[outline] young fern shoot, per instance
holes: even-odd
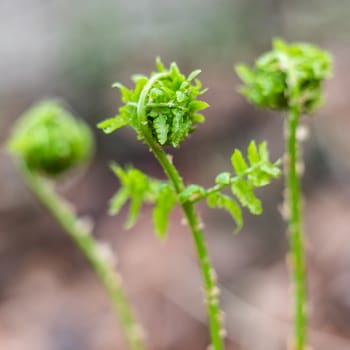
[[[249,101],[261,107],[279,110],[287,112],[285,142],[285,185],[286,191],[285,206],[287,215],[286,219],[288,224],[288,235],[290,243],[290,254],[292,266],[294,297],[294,334],[292,346],[292,350],[305,350],[307,346],[307,307],[306,274],[304,246],[304,236],[302,226],[300,183],[298,170],[300,147],[297,138],[300,115],[310,113],[315,111],[322,101],[322,89],[323,81],[331,75],[331,60],[329,54],[312,45],[299,43],[289,45],[281,40],[274,40],[272,51],[266,53],[256,60],[255,67],[251,69],[245,65],[237,65],[236,70],[238,75],[244,83],[240,90],[242,94],[246,96]]]
[[[240,205],[247,207],[254,214],[261,214],[261,204],[254,194],[253,188],[269,184],[272,178],[278,177],[280,173],[278,162],[274,164],[269,161],[266,144],[262,143],[258,148],[254,142],[249,145],[248,152],[249,166],[238,149],[233,154],[231,160],[236,175],[226,172],[218,175],[214,186],[208,189],[195,185],[186,185],[170,158],[161,147],[166,145],[176,147],[196,128],[196,124],[205,120],[198,112],[208,107],[207,103],[196,98],[205,92],[197,77],[200,71],[196,69],[187,77],[180,72],[176,64],[172,63],[167,70],[158,58],[156,62],[157,71],[148,77],[138,75],[133,77],[135,84],[134,89],[129,89],[118,83],[114,85],[120,89],[124,105],[120,107],[118,116],[102,121],[98,126],[107,134],[127,125],[134,129],[139,140],[143,141],[151,150],[163,169],[168,179],[166,182],[149,178],[139,170],[132,168],[124,170],[117,165],[111,167],[120,180],[121,188],[111,200],[111,213],[117,213],[130,198],[130,211],[126,226],[129,227],[134,224],[142,202],[155,202],[153,217],[157,236],[163,239],[166,235],[169,214],[176,204],[180,204],[193,238],[203,279],[211,340],[211,350],[224,350],[222,315],[219,304],[219,294],[214,270],[209,257],[200,219],[195,210],[195,203],[207,198],[208,206],[226,209],[236,221],[238,229],[242,227],[243,221]],[[231,187],[232,194],[237,198],[221,193],[227,187]]]
[[[146,349],[142,335],[141,328],[135,320],[132,309],[122,288],[121,277],[117,274],[113,261],[113,254],[109,250],[107,245],[98,242],[92,235],[90,229],[85,222],[77,217],[71,205],[57,194],[49,180],[63,175],[73,168],[86,163],[91,157],[93,150],[93,136],[87,125],[82,121],[76,119],[68,112],[62,106],[58,101],[50,100],[37,104],[23,115],[15,127],[7,145],[9,152],[17,158],[21,172],[29,188],[65,230],[88,260],[92,268],[109,295],[129,344],[131,350],[142,350]]]

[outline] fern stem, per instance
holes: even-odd
[[[119,274],[116,272],[112,263],[104,251],[100,243],[96,241],[87,227],[76,216],[69,203],[59,196],[45,179],[29,170],[26,165],[22,164],[21,171],[30,189],[37,197],[64,229],[84,255],[88,261],[107,292],[111,300],[131,350],[145,350],[142,328],[137,322],[134,317],[132,309],[122,287],[122,280]]]
[[[219,290],[217,286],[215,271],[211,263],[199,218],[192,203],[188,202],[180,204],[181,205],[193,238],[200,267],[205,290],[205,298],[208,315],[212,350],[224,350],[223,335],[223,314],[220,309],[219,300]],[[147,125],[145,106],[148,93],[153,85],[157,80],[169,76],[168,72],[156,74],[148,81],[140,95],[137,107],[137,112],[139,124],[143,134],[145,142],[150,148],[163,169],[165,173],[173,185],[175,190],[178,195],[186,188],[182,178],[168,156],[155,140]]]
[[[195,211],[194,205],[190,203],[185,203],[181,205],[184,212],[194,240],[203,280],[205,288],[205,300],[207,308],[212,346],[212,350],[220,350],[224,349],[223,336],[224,336],[223,313],[220,308],[219,295],[219,289],[217,285],[215,269],[212,266],[208,252],[198,216]]]
[[[286,133],[287,131],[286,143],[287,157],[285,166],[286,168],[286,175],[287,195],[286,199],[289,211],[288,214],[288,233],[290,245],[290,250],[293,279],[294,301],[294,333],[293,350],[304,350],[306,346],[307,329],[307,313],[306,306],[307,300],[304,243],[304,237],[302,227],[300,188],[299,178],[297,169],[298,165],[298,155],[297,131],[299,120],[299,107],[296,105],[290,107],[287,124]]]

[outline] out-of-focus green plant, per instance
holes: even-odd
[[[133,313],[122,287],[121,279],[115,269],[112,252],[107,244],[98,242],[91,233],[91,228],[82,220],[78,218],[72,209],[72,205],[55,192],[49,179],[65,174],[70,170],[89,161],[93,152],[94,142],[91,130],[83,121],[75,118],[55,99],[38,103],[22,116],[14,127],[12,134],[7,143],[8,151],[17,158],[21,172],[29,188],[38,198],[65,230],[85,256],[109,295],[128,341],[131,349],[136,350],[141,350],[145,349],[142,336],[141,328],[135,320]]]
[[[307,345],[307,300],[304,243],[304,236],[302,228],[302,222],[298,166],[301,161],[299,158],[300,146],[297,139],[297,132],[301,114],[308,114],[315,111],[322,101],[322,87],[324,80],[331,76],[331,59],[328,53],[312,45],[303,43],[288,44],[281,40],[274,40],[272,50],[264,54],[257,59],[253,68],[243,65],[236,65],[236,71],[244,84],[240,89],[241,93],[245,95],[249,101],[261,107],[287,111],[286,130],[285,170],[286,182],[285,215],[288,223],[288,227],[293,278],[294,298],[294,336],[292,350],[305,350]]]
[[[253,69],[241,64],[236,66],[237,73],[244,83],[240,90],[247,98],[251,102],[261,107],[289,111],[292,105],[298,105],[299,113],[308,114],[316,110],[322,100],[322,95],[321,91],[323,82],[326,78],[330,77],[331,71],[330,72],[331,60],[329,54],[312,45],[304,43],[288,44],[281,40],[277,39],[273,43],[273,50],[264,54],[257,59]]]
[[[61,104],[56,101],[46,101],[34,106],[21,117],[14,129],[11,137],[8,141],[8,148],[12,154],[14,154],[22,160],[31,171],[48,176],[57,176],[62,174],[74,167],[85,163],[90,159],[93,149],[93,139],[90,128],[82,121],[74,118],[68,111],[64,110]]]
[[[196,78],[201,71],[195,70],[186,77],[181,73],[176,64],[172,63],[168,69],[158,59],[156,63],[157,69],[150,77],[134,76],[135,88],[129,89],[118,83],[114,85],[121,90],[123,104],[117,116],[101,122],[98,126],[108,134],[124,126],[129,126],[134,129],[139,140],[143,141],[150,149],[162,167],[168,179],[166,182],[149,178],[139,170],[132,168],[124,170],[115,164],[112,168],[121,181],[121,188],[112,199],[110,210],[114,215],[130,199],[130,213],[127,222],[127,228],[134,224],[142,202],[155,202],[153,218],[157,235],[163,239],[166,234],[168,223],[168,215],[176,204],[180,204],[193,237],[202,274],[211,336],[211,349],[216,350],[224,349],[222,315],[219,303],[219,293],[214,270],[211,264],[203,234],[202,224],[193,204],[205,198],[210,207],[217,207],[226,209],[236,221],[238,229],[243,225],[241,206],[245,206],[254,214],[260,214],[262,210],[260,201],[253,192],[254,188],[266,185],[280,174],[278,162],[274,164],[270,162],[266,144],[257,145],[251,141],[248,151],[248,163],[239,150],[235,150],[231,158],[234,174],[227,172],[221,173],[217,176],[213,187],[206,189],[198,185],[186,185],[172,161],[172,157],[165,152],[162,146],[178,147],[204,118],[198,112],[209,106],[206,102],[197,99],[204,91],[201,82]],[[232,196],[221,192],[226,188],[231,188]]]

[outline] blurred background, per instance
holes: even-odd
[[[3,145],[16,118],[39,99],[58,96],[65,99],[75,113],[88,121],[95,131],[97,147],[95,159],[85,173],[63,183],[61,192],[76,205],[79,215],[90,217],[95,221],[95,236],[110,243],[116,253],[127,291],[146,330],[150,348],[156,350],[184,350],[205,349],[209,342],[200,278],[190,234],[180,223],[182,216],[178,209],[173,213],[169,237],[165,243],[158,242],[152,231],[151,208],[145,207],[135,228],[129,231],[122,230],[126,210],[116,217],[107,217],[108,200],[120,185],[107,166],[110,160],[132,164],[154,176],[164,178],[163,173],[145,146],[137,142],[132,131],[125,129],[106,137],[94,127],[98,121],[116,114],[120,101],[118,91],[110,86],[117,80],[130,87],[130,75],[136,73],[149,74],[154,68],[154,57],[160,55],[166,64],[176,61],[184,74],[200,67],[202,84],[209,89],[205,97],[212,107],[205,111],[207,120],[179,150],[172,151],[175,163],[188,183],[210,186],[217,172],[230,169],[229,157],[235,147],[245,149],[251,138],[268,141],[272,159],[278,159],[283,153],[283,118],[279,115],[252,107],[237,93],[238,81],[232,65],[241,62],[252,63],[256,56],[270,48],[272,38],[278,36],[288,40],[309,41],[331,51],[335,64],[334,77],[326,83],[325,104],[315,116],[303,120],[311,132],[304,146],[304,158],[307,165],[303,179],[305,224],[309,277],[310,344],[314,350],[350,349],[350,119],[350,88],[349,1],[301,0],[185,0],[92,1],[86,0],[0,0],[0,140]],[[81,254],[47,212],[26,189],[11,158],[1,148],[0,155],[0,350],[100,350],[127,349],[108,299]],[[226,313],[227,350],[281,350],[286,348],[291,329],[291,297],[286,260],[287,243],[285,226],[278,210],[283,198],[282,179],[257,192],[263,201],[264,215],[255,218],[245,211],[245,227],[239,236],[232,236],[234,224],[226,213],[198,206],[206,226],[206,236],[221,288],[222,306]]]

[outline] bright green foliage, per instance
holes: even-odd
[[[153,220],[157,234],[160,239],[164,239],[166,235],[168,225],[169,215],[171,211],[177,203],[177,198],[176,194],[173,189],[169,184],[165,184],[161,186],[160,185],[158,195],[156,201],[156,205],[153,211]]]
[[[156,62],[158,72],[152,73],[150,78],[143,76],[137,75],[132,78],[135,83],[134,89],[129,89],[119,83],[113,85],[119,88],[121,93],[123,105],[119,110],[119,114],[115,117],[104,121],[98,124],[98,127],[108,134],[124,126],[129,125],[136,131],[139,139],[144,140],[143,130],[146,125],[149,130],[160,145],[171,145],[176,148],[194,129],[197,123],[204,121],[204,117],[197,112],[208,107],[207,103],[196,98],[205,92],[202,88],[202,83],[196,77],[200,72],[200,70],[195,70],[187,77],[180,72],[176,64],[173,62],[167,70],[158,58]],[[146,97],[143,101],[141,97],[141,93],[146,93]],[[154,79],[153,84],[149,85],[150,79]],[[144,111],[145,115],[140,115],[140,110]],[[140,103],[145,103],[140,107]],[[145,123],[143,126],[139,123]]]
[[[244,158],[240,150],[236,149],[235,150],[231,157],[231,161],[233,168],[234,168],[237,175],[241,175],[242,174],[247,170],[248,166],[244,159]]]
[[[228,172],[223,172],[219,174],[218,174],[215,179],[215,183],[221,185],[229,185],[231,180],[231,174]]]
[[[188,201],[192,201],[196,199],[197,197],[201,197],[206,196],[207,190],[201,186],[193,184],[191,184],[185,188],[185,190],[180,193],[179,198],[182,204]]]
[[[300,43],[288,44],[281,40],[274,40],[272,51],[265,53],[256,60],[255,65],[252,69],[245,65],[236,65],[236,72],[245,85],[239,89],[241,93],[246,96],[249,101],[261,107],[283,110],[287,110],[293,105],[298,105],[302,113],[309,113],[314,111],[319,105],[321,101],[321,89],[323,81],[331,75],[331,59],[328,53],[310,44]]]
[[[112,164],[111,167],[116,176],[118,177],[121,183],[121,189],[114,195],[110,201],[110,206],[109,211],[110,215],[114,215],[118,213],[124,204],[130,199],[130,206],[129,215],[126,224],[126,228],[131,228],[135,223],[141,208],[143,202],[146,201],[151,202],[155,200],[156,196],[156,185],[155,181],[150,179],[143,173],[139,170],[134,168],[127,168],[125,170],[116,164]]]
[[[254,141],[251,141],[248,147],[248,158],[249,166],[248,164],[239,150],[235,150],[231,157],[232,165],[236,173],[235,177],[231,178],[231,188],[232,192],[240,202],[242,206],[247,207],[252,214],[258,215],[262,213],[262,209],[260,200],[255,195],[253,191],[255,188],[264,186],[270,183],[271,179],[279,177],[281,173],[278,160],[275,164],[270,162],[266,142],[263,142],[257,147]]]
[[[130,228],[134,225],[136,221],[143,203],[155,203],[153,214],[153,219],[157,236],[161,239],[165,238],[168,225],[168,218],[171,211],[177,202],[177,196],[173,188],[168,183],[147,177],[144,173],[137,169],[133,168],[124,169],[116,164],[112,164],[112,169],[121,182],[121,187],[110,201],[109,214],[113,215],[117,214],[127,201],[130,200],[129,215],[125,227]]]
[[[122,103],[117,116],[99,123],[98,127],[108,134],[126,125],[134,129],[139,140],[143,141],[158,161],[170,182],[162,183],[148,178],[136,169],[123,170],[117,166],[115,173],[121,180],[121,188],[111,202],[111,212],[117,212],[130,198],[131,202],[128,226],[134,224],[142,203],[148,200],[156,203],[153,213],[153,219],[157,235],[161,240],[165,237],[168,224],[169,213],[179,201],[193,238],[202,275],[209,322],[211,341],[210,349],[224,350],[222,313],[220,309],[216,280],[203,235],[200,219],[193,205],[200,200],[207,199],[209,207],[222,208],[229,212],[237,224],[237,230],[241,229],[243,223],[242,206],[246,207],[254,214],[261,213],[261,204],[253,192],[254,188],[265,185],[281,174],[277,163],[273,164],[269,161],[265,143],[257,147],[254,142],[248,148],[248,162],[237,149],[230,159],[236,175],[226,172],[219,174],[216,178],[216,183],[212,188],[206,189],[198,185],[186,186],[181,176],[162,146],[169,145],[176,147],[193,131],[198,123],[204,121],[204,117],[198,112],[208,107],[207,103],[197,99],[203,92],[200,80],[195,79],[201,71],[197,70],[186,76],[181,73],[174,62],[167,68],[157,59],[156,64],[157,70],[150,77],[140,76],[133,76],[134,87],[129,89],[118,83],[113,86],[120,88]],[[221,192],[227,188],[231,189],[235,199]]]
[[[240,202],[242,206],[247,207],[252,214],[259,215],[262,213],[262,209],[261,202],[255,195],[253,191],[253,185],[247,181],[240,179],[235,182],[231,187],[232,193],[237,197]]]
[[[238,203],[232,198],[226,195],[219,192],[214,192],[210,194],[209,194],[207,199],[207,203],[209,207],[214,208],[222,208],[226,210],[232,217],[235,221],[237,226],[235,232],[236,233],[240,231],[243,226],[243,218],[242,211]]]
[[[150,178],[139,170],[134,168],[124,169],[113,163],[112,169],[121,182],[121,187],[111,199],[109,213],[113,215],[117,214],[126,202],[130,199],[130,206],[129,215],[126,224],[126,228],[132,227],[135,223],[143,202],[154,203],[153,218],[156,233],[159,239],[165,239],[167,231],[169,214],[179,200],[182,204],[189,202],[194,203],[202,199],[207,199],[207,204],[212,208],[222,208],[228,212],[236,222],[238,231],[243,227],[243,218],[240,206],[247,207],[252,214],[261,214],[262,210],[261,202],[254,194],[254,189],[269,184],[273,178],[279,177],[281,173],[279,166],[281,162],[271,163],[265,142],[261,143],[258,148],[253,140],[248,146],[248,160],[245,159],[240,151],[236,149],[231,156],[231,160],[235,175],[225,172],[218,174],[215,180],[216,185],[208,189],[198,185],[192,184],[188,186],[177,196],[175,190],[169,183]],[[220,192],[229,186],[237,200]]]
[[[86,162],[91,156],[93,149],[93,139],[92,134],[88,126],[81,120],[77,120],[67,111],[63,107],[58,101],[52,100],[48,100],[40,103],[34,106],[19,119],[9,140],[7,146],[11,153],[21,158],[26,164],[30,170],[50,176],[55,176],[60,175],[71,168]]]
[[[196,202],[207,197],[207,202],[210,207],[222,208],[229,212],[237,224],[237,231],[242,228],[243,222],[242,213],[238,203],[242,206],[247,208],[253,214],[257,215],[262,213],[262,208],[260,200],[254,195],[254,188],[265,186],[270,183],[272,179],[280,176],[281,172],[279,167],[280,161],[273,163],[270,162],[266,142],[261,143],[258,148],[253,140],[248,147],[248,160],[245,159],[240,151],[236,149],[231,156],[231,162],[236,175],[225,172],[218,174],[215,180],[216,185],[208,189],[195,185],[188,186],[180,195],[180,201],[183,203],[188,202]],[[230,185],[232,194],[237,198],[238,202],[230,197],[220,192]]]

